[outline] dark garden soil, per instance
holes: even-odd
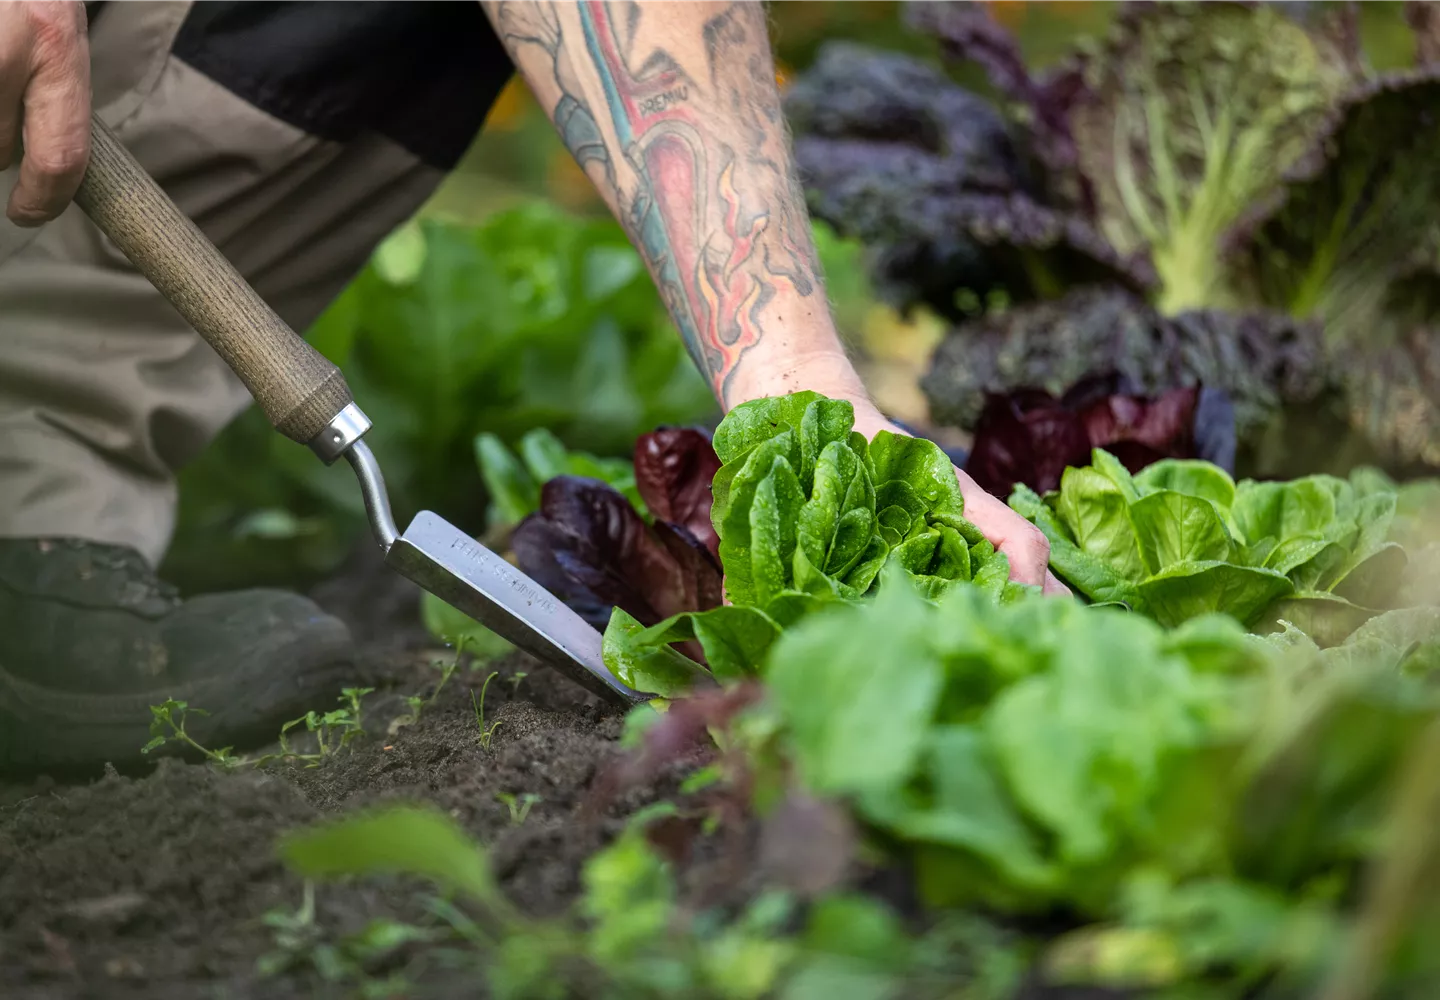
[[[532,914],[555,914],[577,896],[581,862],[617,832],[627,814],[676,788],[676,775],[695,761],[679,762],[664,775],[602,803],[591,791],[594,780],[617,757],[622,718],[556,673],[517,653],[471,671],[462,667],[417,723],[391,730],[392,721],[408,712],[404,695],[429,692],[439,677],[433,664],[448,655],[419,629],[414,590],[363,565],[316,591],[316,599],[350,621],[361,645],[359,681],[380,688],[364,701],[365,737],[313,769],[282,763],[224,773],[212,767],[165,759],[147,776],[108,775],[89,785],[58,786],[45,779],[23,788],[0,786],[0,998],[158,997],[265,998],[330,995],[312,969],[298,968],[280,976],[261,977],[256,962],[276,949],[276,932],[262,920],[270,912],[294,913],[302,904],[305,886],[276,860],[279,834],[336,813],[390,800],[428,801],[448,811],[490,850],[493,866],[509,897]],[[416,884],[381,881],[315,888],[316,925],[326,940],[336,940],[376,918],[424,920]],[[493,669],[500,672],[485,696],[486,723],[498,722],[490,749],[481,748],[471,697]],[[473,975],[462,985],[439,971],[429,976],[440,996],[471,996],[478,991]],[[497,795],[540,796],[521,824]]]
[[[274,917],[300,913],[306,886],[277,860],[277,839],[284,831],[385,801],[425,801],[446,810],[489,850],[493,868],[507,896],[530,915],[559,914],[580,895],[582,863],[622,828],[628,815],[660,798],[679,799],[680,780],[706,758],[701,750],[682,753],[657,774],[617,787],[622,716],[547,668],[518,653],[457,673],[415,725],[392,726],[407,710],[405,695],[430,692],[439,676],[435,664],[448,656],[418,626],[417,592],[365,558],[313,594],[324,606],[348,620],[361,647],[356,681],[379,689],[363,702],[366,735],[312,769],[288,762],[228,771],[166,758],[147,774],[123,775],[111,771],[93,783],[60,785],[45,778],[23,787],[0,785],[0,999],[13,1000],[112,998],[247,1000],[357,996],[354,986],[329,985],[316,970],[314,943],[343,943],[376,919],[438,926],[424,906],[428,888],[406,879],[375,879],[314,887],[312,923],[291,933],[293,959],[267,971],[284,952]],[[752,824],[738,836],[698,838],[678,869],[682,901],[706,906],[741,900],[775,867]],[[412,946],[363,967],[375,980],[402,970],[414,998],[481,998],[485,991],[473,962],[446,961],[458,951]],[[898,872],[871,872],[868,887],[908,910],[909,878]],[[492,670],[500,672],[485,696],[485,722],[499,724],[489,748],[481,747],[471,698]],[[1038,989],[1023,992],[1050,1000],[1099,1000],[1113,993]],[[540,797],[519,824],[499,795]],[[813,868],[815,844],[779,863]]]

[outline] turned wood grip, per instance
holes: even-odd
[[[341,371],[287,326],[194,224],[177,207],[101,120],[92,117],[92,147],[87,171],[74,201],[196,330],[240,378],[279,433],[306,445],[353,399]]]

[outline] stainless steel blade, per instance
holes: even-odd
[[[596,694],[619,703],[632,704],[647,698],[618,681],[602,663],[601,634],[561,601],[515,567],[432,512],[421,511],[385,554],[387,565],[540,660],[547,663]]]
[[[353,404],[345,409],[311,446],[328,465],[343,455],[355,471],[373,533],[385,556],[386,565],[603,698],[625,706],[649,699],[649,695],[634,691],[616,679],[602,662],[602,635],[556,597],[511,564],[434,513],[426,511],[417,514],[403,534],[397,532],[380,466],[362,438],[371,422]]]

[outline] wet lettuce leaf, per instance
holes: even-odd
[[[1143,395],[1129,379],[1113,371],[1084,378],[1058,398],[1042,389],[1022,389],[1006,394],[989,394],[980,415],[965,470],[987,491],[1006,496],[1017,482],[1040,492],[1055,490],[1066,467],[1084,464],[1093,448],[1101,446],[1117,456],[1132,473],[1163,458],[1200,458],[1233,469],[1235,445],[1233,411],[1225,394],[1195,386],[1169,390],[1153,398]]]
[[[971,584],[994,600],[1017,601],[1028,589],[1009,581],[1009,561],[967,521],[954,467],[939,446],[928,440],[882,431],[869,442],[853,430],[853,405],[811,391],[750,401],[733,408],[716,430],[712,441],[720,466],[713,477],[711,513],[724,575],[726,606],[692,615],[687,607],[641,631],[617,613],[608,633],[607,663],[617,676],[632,675],[651,654],[669,662],[662,648],[681,641],[699,644],[717,677],[730,678],[755,673],[775,636],[789,625],[829,603],[855,601],[878,592],[881,573],[889,568],[933,598],[960,584]]]
[[[715,481],[714,515],[726,577],[727,598],[734,604],[762,607],[785,593],[800,592],[828,598],[856,599],[869,592],[887,558],[905,561],[919,574],[944,580],[971,579],[970,547],[984,541],[963,516],[963,502],[951,463],[940,448],[930,441],[881,431],[870,443],[852,431],[854,410],[848,402],[826,399],[813,392],[750,402],[735,408],[716,431],[715,448],[723,463]],[[943,538],[946,542],[944,553],[932,559]]]
[[[1274,630],[1280,618],[1293,621],[1324,645],[1335,645],[1380,610],[1394,606],[1407,558],[1401,546],[1388,539],[1396,508],[1396,492],[1384,478],[1362,469],[1348,480],[1322,474],[1284,482],[1233,481],[1224,470],[1204,461],[1165,459],[1133,475],[1108,451],[1095,449],[1091,466],[1067,468],[1058,489],[1043,497],[1023,485],[1011,495],[1011,506],[1042,529],[1051,542],[1052,568],[1093,602],[1121,602],[1169,627],[1218,611],[1260,631]]]

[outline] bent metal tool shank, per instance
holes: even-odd
[[[345,457],[359,480],[370,524],[388,566],[600,696],[621,705],[646,698],[618,681],[601,662],[601,635],[561,601],[509,563],[432,512],[420,512],[403,532],[396,530],[379,464],[362,438],[372,424],[354,401],[341,371],[292,331],[140,166],[99,117],[92,118],[92,149],[88,170],[74,201],[200,334],[240,378],[279,433],[311,448],[327,465]]]

